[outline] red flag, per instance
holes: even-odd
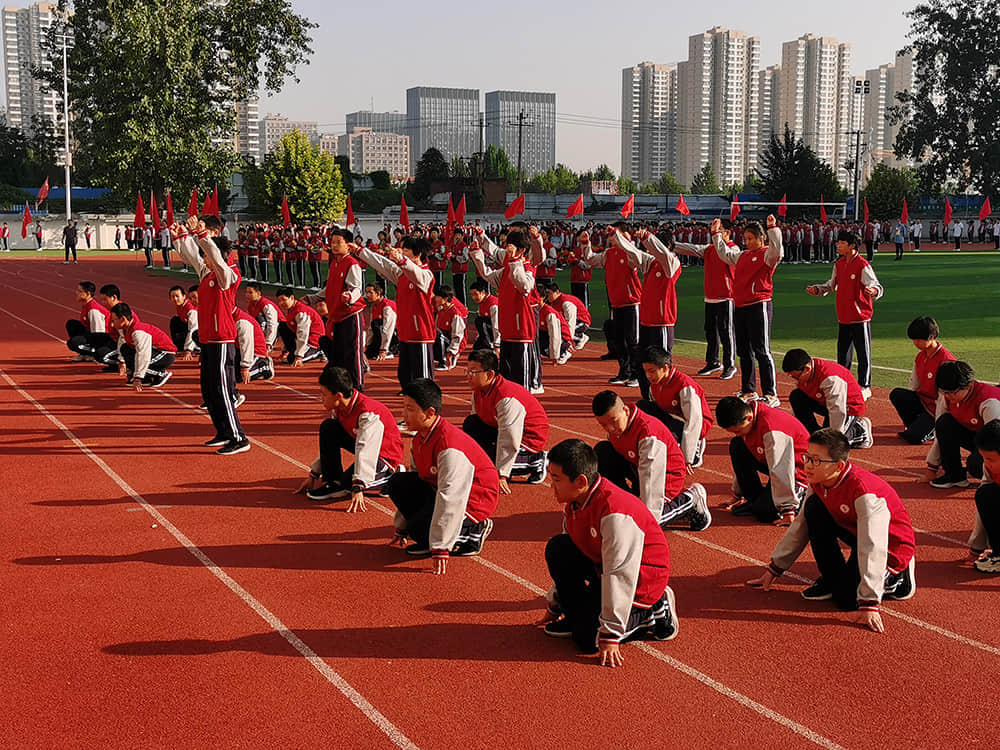
[[[510,220],[516,216],[524,212],[525,208],[525,196],[522,194],[515,198],[505,211],[504,215],[505,219]]]
[[[196,188],[193,190],[188,209],[188,216],[199,216],[198,207],[198,197]]]
[[[464,227],[466,211],[466,205],[464,192],[455,210],[455,221],[457,225]]]
[[[820,221],[825,224],[828,220],[827,214],[825,209],[824,200],[823,196],[821,196],[820,207]]]
[[[291,223],[290,211],[287,199],[287,195],[284,195],[281,207],[281,213],[283,220],[283,227],[286,228],[290,227]]]
[[[730,220],[734,221],[741,211],[738,201],[738,195],[736,195],[731,205],[731,211]]]
[[[174,213],[172,203],[171,193],[168,191],[166,195],[166,223],[168,227],[173,225],[175,222]]]
[[[159,213],[155,198],[155,193],[151,192],[150,207],[150,211],[153,224],[153,228],[156,233],[159,233],[161,229],[161,222]]]
[[[32,217],[28,203],[26,201],[23,215],[21,233],[22,239],[26,239],[28,232],[28,228],[32,221]]]
[[[400,215],[399,219],[400,225],[409,230],[410,226],[410,222],[406,203],[405,196],[401,196],[401,200]]]
[[[685,216],[690,216],[690,210],[684,198],[683,194],[681,194],[676,205],[675,210],[681,214]]]
[[[778,207],[778,217],[785,217],[787,214],[787,194],[783,194]]]
[[[584,213],[583,196],[581,193],[578,199],[568,208],[565,219],[576,215],[580,215]]]
[[[988,196],[984,202],[980,210],[979,215],[979,220],[982,221],[986,219],[992,212],[991,204]]]
[[[354,215],[350,196],[348,196],[347,201],[346,218],[345,220],[346,226],[352,226],[356,224],[355,216]]]
[[[140,193],[137,199],[137,203],[133,226],[143,228],[146,224],[146,220],[143,202]]]
[[[865,224],[869,223],[869,208],[866,197],[864,200],[864,222]]]
[[[946,197],[945,205],[944,218],[944,222],[945,226],[949,225],[952,220],[953,209],[948,198]]]
[[[903,202],[901,216],[901,223],[905,225],[909,223],[909,219],[907,203],[906,199],[904,197]]]
[[[629,216],[634,213],[634,194],[630,194],[629,198],[625,202],[620,212],[620,213],[623,218],[627,218]]]
[[[46,199],[49,194],[49,181],[47,176],[39,190],[36,202],[36,209]]]
[[[214,187],[214,191],[212,197],[211,210],[212,208],[212,216],[220,217],[219,199],[218,188],[217,183]]]
[[[210,193],[206,195],[203,206],[201,211],[201,215],[203,216],[212,215],[212,198]]]

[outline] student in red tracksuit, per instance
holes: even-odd
[[[642,638],[667,641],[677,636],[679,627],[674,593],[669,586],[670,553],[664,533],[641,500],[598,474],[598,457],[592,448],[577,438],[558,443],[551,451],[549,473],[556,501],[564,507],[563,532],[551,538],[545,548],[545,559],[553,584],[546,597],[548,605],[546,635],[571,639],[583,653],[600,653],[600,664],[612,667],[622,666],[624,657],[619,645],[627,641]]]
[[[574,295],[562,293],[555,281],[551,281],[546,285],[539,285],[543,288],[545,298],[550,305],[560,312],[565,319],[572,334],[575,350],[582,350],[589,341],[588,331],[592,321],[591,314],[582,301]]]
[[[707,436],[712,426],[713,421],[704,390],[696,380],[672,366],[672,354],[660,347],[651,346],[643,350],[641,356],[643,369],[650,384],[650,400],[640,400],[637,405],[640,409],[662,421],[678,441],[690,473],[702,465]]]
[[[573,295],[583,302],[584,306],[589,309],[589,284],[592,278],[592,270],[590,265],[583,257],[584,252],[579,240],[580,234],[589,239],[589,234],[585,231],[578,234],[575,238],[567,235],[563,242],[568,243],[572,242],[574,246],[568,251],[571,257],[570,266],[570,288]]]
[[[309,476],[298,489],[315,503],[352,496],[347,512],[365,512],[364,493],[382,490],[401,467],[403,460],[402,438],[395,420],[387,406],[357,390],[345,369],[327,365],[319,376],[320,394],[324,410],[330,415],[319,427],[319,456],[311,464]],[[342,460],[343,450],[355,455],[355,463],[345,469]]]
[[[761,576],[748,582],[750,586],[768,590],[775,579],[790,568],[809,544],[821,576],[801,594],[808,600],[833,600],[840,609],[848,611],[860,610],[859,621],[875,632],[885,632],[878,606],[883,599],[906,600],[915,594],[915,536],[907,510],[893,487],[882,478],[850,462],[850,448],[844,434],[826,427],[810,436],[805,454],[805,470],[811,492],[804,504],[804,510],[788,529],[773,551],[770,562]],[[850,556],[846,561],[840,547],[842,542],[850,546]]]
[[[912,320],[908,327],[907,335],[918,350],[910,376],[908,388],[895,388],[890,393],[890,400],[906,428],[897,434],[908,443],[916,445],[933,440],[935,435],[935,423],[938,392],[935,380],[937,370],[943,362],[956,360],[955,356],[939,342],[940,329],[934,318],[922,316]]]
[[[480,278],[470,286],[470,293],[472,300],[477,306],[477,314],[475,321],[477,336],[473,344],[473,349],[492,349],[498,351],[500,346],[499,327],[499,309],[497,297],[490,293],[490,288],[488,283]]]
[[[469,248],[466,242],[465,234],[461,231],[455,230],[451,252],[452,287],[456,298],[464,306],[468,307],[467,290],[467,285],[466,281],[470,260]]]
[[[558,262],[558,254],[556,249],[551,240],[549,232],[544,229],[540,230],[541,246],[541,256],[536,268],[536,279],[548,281],[555,279]]]
[[[783,371],[797,381],[797,387],[790,394],[789,401],[795,415],[810,434],[820,429],[815,415],[826,417],[824,426],[840,431],[847,437],[853,448],[869,448],[873,445],[872,422],[865,415],[866,407],[864,395],[858,382],[847,368],[834,362],[811,357],[805,350],[796,348],[787,352],[782,363]]]
[[[450,254],[449,249],[439,237],[439,231],[436,227],[432,227],[428,233],[428,240],[430,244],[430,249],[428,255],[428,266],[434,278],[434,287],[439,286],[444,284],[444,274],[447,269]]]
[[[662,422],[635,406],[628,406],[611,390],[598,393],[592,400],[592,412],[609,439],[595,445],[601,475],[623,488],[636,494],[648,507],[653,517],[664,528],[681,521],[693,531],[706,530],[711,522],[705,487],[696,483],[684,489],[687,472],[686,461],[674,436]]]
[[[319,312],[304,301],[296,298],[290,286],[277,289],[276,296],[278,306],[285,316],[285,321],[279,324],[278,333],[283,343],[285,363],[297,367],[302,367],[305,363],[325,358],[320,346],[320,339],[325,329],[325,324]]]
[[[175,305],[175,315],[170,318],[170,336],[179,351],[184,351],[184,360],[192,360],[195,354],[200,351],[198,344],[198,318],[196,305],[191,302],[181,286],[175,285],[169,289],[170,300]]]
[[[716,406],[716,423],[734,436],[729,443],[729,452],[734,474],[732,490],[736,500],[728,506],[736,516],[752,515],[762,522],[788,526],[794,520],[806,490],[802,459],[809,435],[799,420],[792,415],[759,402],[746,403],[737,397],[723,397]],[[761,483],[760,474],[767,474],[771,479],[766,487]]]
[[[230,242],[221,236],[223,224],[217,216],[205,216],[200,220],[190,216],[186,227],[177,225],[171,231],[175,244],[184,262],[195,269],[200,280],[198,294],[201,388],[203,399],[217,434],[204,445],[217,448],[220,455],[231,455],[249,451],[250,445],[236,413],[236,324],[232,314],[241,277],[235,263],[230,258]]]
[[[414,541],[405,551],[414,556],[432,555],[434,561],[433,573],[445,574],[449,556],[478,556],[493,527],[491,516],[496,512],[499,496],[499,477],[495,465],[472,437],[441,417],[441,388],[430,379],[422,378],[403,385],[403,416],[408,428],[416,432],[412,446],[411,471],[397,473],[389,480],[387,491],[397,510],[394,521],[395,535],[393,543],[402,547],[408,537]]]
[[[370,361],[379,361],[394,358],[399,352],[399,340],[396,333],[398,314],[396,303],[385,296],[383,283],[380,278],[366,285],[365,298],[369,305],[366,315],[367,323],[365,337],[366,343],[365,356]]]
[[[813,296],[826,296],[832,291],[836,291],[836,311],[839,325],[837,362],[850,370],[855,350],[858,356],[858,381],[869,398],[871,394],[871,323],[873,315],[873,302],[882,297],[884,291],[869,261],[860,255],[857,236],[849,231],[842,230],[838,235],[837,246],[838,258],[834,265],[830,279],[824,284],[806,286],[806,291]]]
[[[320,339],[319,344],[329,363],[347,370],[355,379],[355,383],[359,390],[364,390],[364,367],[363,362],[364,336],[361,313],[367,308],[364,298],[364,271],[358,259],[351,253],[357,249],[353,242],[353,233],[345,229],[332,229],[329,235],[329,251],[330,259],[329,274],[325,289],[325,299],[328,309],[326,335]]]
[[[400,387],[419,378],[433,379],[434,373],[433,356],[433,345],[436,335],[435,318],[433,304],[434,277],[425,259],[431,247],[426,239],[409,237],[403,239],[401,248],[391,248],[385,256],[364,248],[357,251],[359,259],[375,269],[380,276],[397,287],[396,298],[398,317],[399,355],[397,369],[397,375]]]
[[[464,421],[463,430],[471,436],[495,462],[500,476],[499,489],[501,494],[511,494],[510,479],[516,475],[528,475],[528,484],[540,484],[544,479],[547,464],[545,446],[549,432],[549,419],[538,399],[522,386],[507,380],[498,373],[498,359],[491,349],[480,349],[470,352],[466,374],[467,381],[472,391],[472,413]]]
[[[462,303],[457,300],[451,287],[445,285],[437,288],[434,293],[433,300],[436,310],[436,324],[437,332],[434,353],[437,370],[446,371],[455,367],[466,346],[466,334],[468,311]]]
[[[262,286],[257,282],[249,282],[244,285],[247,312],[256,319],[263,331],[268,352],[273,348],[278,336],[278,330],[280,322],[285,322],[284,314],[275,303],[263,296]]]
[[[166,383],[173,374],[167,369],[174,361],[177,350],[167,333],[154,326],[134,320],[130,306],[125,303],[119,303],[110,310],[111,322],[120,334],[119,352],[120,372],[127,375],[127,384],[134,384],[135,391],[141,391],[143,386],[159,387]]]
[[[550,359],[553,364],[562,365],[568,362],[574,351],[572,330],[560,310],[546,302],[539,307],[539,319],[538,342],[541,355]]]
[[[82,305],[79,319],[67,320],[66,327],[68,348],[78,355],[71,360],[75,362],[88,361],[96,361],[97,350],[109,350],[115,345],[110,334],[111,326],[109,310],[94,299],[96,285],[89,281],[81,281],[76,288],[76,300]]]
[[[240,381],[245,384],[258,379],[269,380],[274,377],[274,363],[268,355],[268,348],[263,330],[257,320],[248,313],[237,307],[233,312],[237,327],[237,341],[240,357]]]

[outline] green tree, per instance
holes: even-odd
[[[845,194],[833,169],[819,159],[813,150],[805,146],[786,125],[783,136],[772,135],[760,157],[760,167],[757,172],[761,182],[760,192],[770,200],[778,200],[785,195],[789,201],[819,201],[821,197],[827,202],[839,200]],[[789,216],[798,213],[793,206],[789,211]]]
[[[262,168],[262,188],[270,216],[279,214],[283,196],[287,195],[292,221],[317,220],[327,221],[342,217],[346,208],[346,195],[342,186],[340,170],[333,157],[310,143],[308,137],[300,131],[296,130],[282,138],[274,153],[265,158]]]
[[[391,177],[388,171],[384,170],[378,170],[373,172],[369,176],[373,182],[373,189],[378,190],[389,190],[392,188],[391,181]]]
[[[721,193],[721,189],[718,183],[718,179],[713,170],[711,164],[706,162],[703,168],[695,177],[692,182],[690,190],[690,194],[717,194]]]
[[[863,195],[868,204],[871,215],[877,217],[889,217],[899,214],[905,197],[909,206],[913,206],[917,197],[920,195],[918,178],[914,170],[893,168],[885,164],[878,164],[873,171]]]
[[[894,145],[897,156],[917,160],[922,183],[926,186],[940,185],[954,179],[960,192],[970,187],[989,193],[1000,183],[1000,100],[996,95],[1000,79],[1000,46],[995,42],[1000,18],[1000,0],[925,0],[906,14],[912,22],[909,37],[913,43],[905,50],[913,54],[914,84],[912,88],[897,95],[898,104],[890,110],[891,120],[902,125]]]
[[[432,181],[446,180],[449,176],[448,165],[438,148],[431,147],[425,151],[416,165],[414,179],[406,195],[417,202],[425,201],[431,197],[431,185]]]
[[[30,135],[14,127],[0,125],[0,183],[23,187],[39,187],[47,177],[53,186],[62,184],[62,170],[56,166],[56,152],[51,122],[45,119],[41,121],[33,120],[35,126]]]
[[[509,190],[518,184],[518,177],[516,168],[512,165],[508,155],[502,147],[497,147],[494,145],[489,145],[486,152],[485,167],[485,179],[502,179],[506,180]]]
[[[621,195],[627,195],[641,192],[636,182],[630,178],[622,176],[617,179],[618,185],[618,193]]]
[[[353,194],[354,190],[352,174],[350,168],[350,160],[348,156],[344,155],[336,155],[334,159],[340,170],[342,184],[345,191],[348,195]]]
[[[599,181],[613,181],[617,179],[614,173],[607,164],[601,163],[593,173],[593,179]]]
[[[262,86],[267,93],[276,92],[311,52],[309,32],[316,25],[292,12],[289,0],[230,0],[224,4],[199,0],[148,0],[139,3],[98,0],[59,0],[60,10],[73,10],[51,28],[45,44],[51,55],[61,54],[61,44],[56,35],[67,31],[75,41],[69,56],[69,91],[78,178],[133,198],[138,191],[171,189],[179,195],[194,186],[223,182],[240,162],[230,145],[212,139],[228,138],[236,129],[236,112],[233,102],[257,95]],[[54,90],[62,92],[62,66],[35,72]]]
[[[450,168],[451,176],[455,178],[466,179],[471,176],[467,162],[461,155],[456,155],[451,162]]]
[[[686,191],[684,187],[671,173],[664,173],[654,185],[655,189],[654,193],[665,194],[682,194]]]

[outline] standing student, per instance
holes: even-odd
[[[907,240],[907,227],[900,221],[895,224],[893,231],[893,240],[895,247],[895,260],[898,261],[902,259],[903,255],[904,246]]]
[[[0,248],[4,252],[9,252],[10,250],[9,242],[10,232],[9,226],[7,222],[3,222],[2,226],[0,226]]]
[[[466,373],[466,379],[472,391],[472,413],[464,421],[462,429],[473,438],[496,464],[499,475],[499,490],[501,494],[511,494],[510,481],[513,476],[527,475],[529,484],[540,484],[544,479],[547,464],[545,446],[549,432],[549,420],[540,402],[524,386],[507,380],[498,373],[498,358],[491,349],[480,349],[470,352]]]
[[[932,441],[935,435],[935,420],[937,415],[938,391],[935,378],[938,369],[943,362],[956,360],[955,356],[942,345],[938,339],[940,334],[938,325],[934,318],[923,316],[914,319],[908,326],[907,335],[918,350],[910,375],[908,388],[895,388],[890,393],[890,400],[904,424],[904,429],[897,434],[907,442],[914,445]]]
[[[545,559],[553,584],[546,596],[548,607],[545,635],[560,638],[571,638],[579,650],[587,654],[600,653],[600,664],[616,668],[624,663],[620,644],[635,639],[672,640],[679,630],[674,592],[669,586],[670,553],[664,533],[641,500],[599,475],[597,454],[579,438],[560,442],[550,453],[550,476],[556,501],[564,507],[563,532],[551,538],[545,548]]]
[[[124,371],[127,376],[127,384],[134,384],[136,391],[141,391],[143,386],[159,387],[166,383],[172,375],[168,368],[174,361],[177,350],[167,333],[154,326],[134,320],[130,307],[125,303],[119,303],[110,309],[111,321],[120,334],[119,354],[120,358],[120,372]]]
[[[329,234],[330,268],[325,290],[325,299],[328,311],[328,319],[325,337],[320,340],[320,346],[331,364],[345,368],[355,379],[355,385],[360,390],[364,390],[364,370],[363,361],[364,339],[361,314],[366,306],[364,298],[364,271],[357,258],[352,255],[354,234],[347,229],[332,229]]]
[[[408,237],[402,240],[401,248],[391,248],[385,257],[364,247],[358,251],[358,258],[375,269],[380,276],[397,287],[396,300],[398,316],[399,354],[397,366],[397,378],[401,388],[407,383],[420,378],[434,379],[433,346],[436,330],[432,299],[434,278],[425,260],[430,247],[427,239]]]
[[[158,237],[164,269],[171,270],[170,252],[173,247],[169,228],[164,224],[161,228]]]
[[[258,379],[269,380],[274,377],[274,365],[272,360],[268,355],[268,349],[263,330],[255,318],[243,310],[237,307],[232,310],[237,327],[237,343],[239,351],[240,367],[240,381],[245,384]]]
[[[175,314],[170,319],[170,332],[171,338],[178,350],[185,353],[185,359],[193,359],[193,355],[200,351],[198,344],[198,314],[196,305],[189,301],[183,287],[175,285],[169,289],[170,300],[175,305]]]
[[[64,246],[64,264],[68,264],[70,255],[72,253],[74,265],[77,263],[77,229],[74,221],[68,219],[66,227],[63,228],[62,238]]]
[[[278,324],[278,335],[282,340],[286,364],[301,368],[305,363],[325,358],[320,345],[320,339],[326,326],[318,311],[301,300],[296,299],[292,287],[284,287],[277,290],[276,297],[278,306],[285,316],[285,321]]]
[[[366,343],[365,356],[370,361],[391,359],[399,353],[399,340],[396,332],[398,316],[396,302],[385,297],[382,279],[377,279],[366,285],[365,297],[368,303],[368,323],[365,337]]]
[[[589,234],[584,230],[577,234],[573,241],[575,246],[569,250],[570,279],[570,288],[573,295],[582,301],[585,307],[589,308],[589,284],[592,278],[592,270],[590,265],[583,257],[584,250],[579,241],[581,235],[589,240]],[[571,242],[568,234],[565,242]]]
[[[499,328],[499,309],[497,297],[490,293],[490,288],[488,283],[480,278],[471,285],[470,292],[472,300],[477,306],[477,314],[475,320],[477,335],[472,348],[476,350],[481,349],[492,349],[498,352],[500,347]]]
[[[499,476],[493,463],[473,438],[441,417],[441,388],[430,379],[420,378],[403,385],[403,416],[408,428],[416,433],[412,446],[411,471],[397,473],[389,480],[387,491],[397,510],[394,520],[395,536],[393,543],[402,547],[408,537],[414,542],[404,549],[409,555],[434,557],[434,574],[445,574],[449,556],[478,556],[493,527],[492,517],[497,508],[499,496]]]
[[[141,244],[146,260],[146,269],[150,269],[154,267],[153,252],[153,246],[154,238],[152,229],[150,225],[146,224],[141,230]]]
[[[263,296],[262,288],[260,282],[249,282],[244,285],[245,297],[247,304],[247,312],[257,320],[263,331],[268,352],[272,349],[278,337],[279,324],[285,321],[284,315],[275,303]]]
[[[96,361],[98,351],[112,351],[115,343],[110,335],[111,327],[110,311],[95,299],[96,284],[89,281],[80,281],[75,290],[77,302],[81,304],[80,318],[66,321],[67,347],[77,355],[71,360],[75,362]]]
[[[770,562],[760,577],[747,582],[750,586],[768,590],[775,579],[789,569],[807,545],[811,546],[820,575],[801,595],[808,600],[833,600],[840,610],[861,612],[858,621],[877,633],[885,632],[878,605],[885,599],[906,600],[915,594],[915,536],[907,510],[893,487],[883,479],[851,462],[848,442],[841,432],[827,428],[814,433],[809,439],[804,459],[810,493],[804,504],[804,511],[787,530],[772,553]],[[845,560],[841,547],[842,542],[850,548],[849,558]]]
[[[431,227],[428,233],[428,240],[430,244],[430,249],[428,257],[429,270],[433,273],[435,287],[440,286],[444,284],[444,273],[447,268],[449,253],[449,249],[439,237],[439,230],[435,227]]]
[[[575,349],[582,350],[590,340],[588,333],[592,320],[591,315],[582,300],[573,295],[562,293],[556,281],[551,281],[543,286],[545,299],[552,307],[561,312],[567,323],[571,332]]]
[[[41,251],[43,248],[43,231],[40,222],[36,222],[34,230],[34,235],[36,242],[37,247],[36,248],[37,251]]]
[[[451,255],[452,287],[456,298],[464,307],[468,305],[466,286],[466,281],[470,260],[469,250],[463,231],[455,231]]]
[[[330,415],[319,427],[319,455],[310,467],[309,476],[299,488],[311,501],[322,502],[350,496],[351,500],[346,512],[363,512],[367,509],[363,493],[383,490],[391,478],[401,467],[404,452],[400,432],[388,407],[357,390],[349,373],[343,368],[327,365],[319,375],[320,394],[324,410]],[[345,468],[342,459],[343,450],[355,456],[354,464]]]
[[[436,338],[434,348],[434,354],[437,370],[446,371],[454,368],[466,345],[466,332],[468,311],[463,304],[456,299],[452,288],[445,285],[435,288],[433,299],[436,310]]]
[[[204,444],[209,447],[217,447],[219,455],[232,455],[248,451],[250,446],[235,409],[237,352],[236,347],[236,324],[232,314],[241,277],[230,255],[230,242],[221,236],[222,224],[218,217],[207,215],[201,221],[196,217],[189,217],[186,228],[178,224],[173,232],[177,248],[184,261],[196,271],[200,280],[198,294],[201,394],[216,431],[215,436]]]
[[[848,369],[839,364],[810,356],[805,350],[796,348],[788,351],[783,359],[782,370],[796,380],[797,386],[790,394],[789,401],[795,415],[810,434],[820,429],[815,415],[824,416],[825,426],[841,432],[848,438],[852,448],[869,448],[873,445],[872,421],[865,416],[866,402],[860,385]]]
[[[679,443],[687,465],[689,474],[702,465],[707,435],[713,423],[704,390],[694,379],[672,365],[672,354],[661,347],[651,346],[645,348],[641,354],[642,366],[650,386],[650,400],[640,400],[637,405],[639,409],[655,417],[665,424]]]
[[[121,251],[122,229],[120,225],[115,227],[115,232],[114,243],[116,250]]]
[[[823,284],[806,286],[807,293],[816,296],[827,296],[832,290],[836,292],[836,311],[839,325],[837,351],[837,362],[849,370],[852,365],[854,351],[858,356],[858,379],[867,400],[871,395],[871,322],[873,315],[873,302],[883,296],[884,290],[868,260],[860,256],[857,234],[843,229],[838,236],[837,247],[838,257],[829,280]]]

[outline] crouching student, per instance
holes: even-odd
[[[871,419],[865,416],[866,402],[860,385],[849,369],[837,363],[812,357],[803,349],[791,349],[785,354],[781,369],[796,380],[798,387],[790,393],[789,401],[795,415],[810,434],[820,428],[815,415],[824,416],[825,426],[846,434],[852,448],[868,449],[872,446],[873,440]]]
[[[233,312],[237,330],[237,346],[239,354],[241,379],[244,384],[260,379],[269,380],[274,377],[274,367],[272,359],[268,355],[268,350],[263,329],[254,317],[238,307]]]
[[[923,316],[915,319],[909,324],[907,335],[918,350],[910,376],[908,388],[895,388],[890,393],[890,399],[904,425],[904,429],[897,434],[908,443],[916,445],[932,441],[935,436],[935,421],[938,393],[935,378],[938,369],[943,362],[956,360],[955,356],[939,342],[939,328],[934,318]]]
[[[293,290],[289,287],[284,287],[277,290],[276,297],[278,306],[285,316],[285,321],[278,324],[278,334],[282,341],[285,354],[285,362],[295,367],[301,367],[304,363],[325,357],[319,346],[319,341],[325,330],[325,324],[319,312],[304,302],[295,298]]]
[[[192,360],[195,354],[200,352],[197,333],[198,329],[198,313],[196,305],[190,301],[184,291],[183,287],[174,285],[169,291],[169,297],[175,308],[175,315],[170,318],[170,332],[171,338],[179,352],[183,352],[183,359]]]
[[[461,302],[456,299],[452,288],[445,285],[434,289],[433,300],[436,311],[436,337],[434,347],[434,356],[437,370],[446,371],[454,368],[466,345],[466,333],[468,310]]]
[[[609,440],[599,442],[595,447],[601,475],[641,499],[662,528],[682,523],[693,531],[701,531],[709,527],[711,520],[705,487],[697,483],[685,490],[684,485],[687,474],[685,459],[675,438],[663,423],[635,406],[626,406],[617,394],[609,390],[598,393],[592,401],[592,409],[597,421],[607,434]]]
[[[639,409],[655,417],[665,424],[679,443],[690,473],[702,465],[707,435],[713,423],[704,390],[695,380],[672,365],[672,353],[659,346],[649,346],[640,353],[643,371],[650,386],[650,400],[640,400],[637,405]]]
[[[474,321],[477,333],[473,346],[473,350],[486,349],[499,350],[500,345],[499,328],[499,315],[498,298],[490,292],[489,283],[480,279],[471,284],[470,293],[473,301],[477,306],[477,315]]]
[[[885,632],[878,606],[883,599],[906,600],[915,593],[915,536],[907,510],[896,492],[887,481],[850,462],[850,444],[842,433],[831,428],[824,428],[810,436],[805,454],[805,470],[810,489],[803,511],[786,532],[773,551],[770,563],[760,577],[747,582],[750,586],[768,590],[776,579],[791,567],[807,546],[811,546],[820,575],[801,595],[808,600],[833,600],[838,608],[847,611],[860,610],[859,621],[875,632]],[[851,548],[846,561],[840,543]]]
[[[331,415],[321,423],[319,434],[319,455],[310,468],[310,475],[297,490],[305,493],[308,499],[319,503],[351,496],[347,512],[366,511],[364,492],[381,491],[400,468],[403,460],[402,439],[394,417],[385,405],[357,390],[350,373],[344,368],[327,365],[318,377],[323,408]],[[345,450],[355,456],[354,464],[344,469],[341,453]]]
[[[798,419],[761,401],[747,403],[738,397],[723,397],[716,406],[716,423],[734,436],[728,445],[734,475],[732,488],[735,500],[728,508],[737,516],[753,516],[760,522],[789,526],[794,520],[807,490],[802,457],[807,447],[809,434]],[[761,482],[761,473],[770,477],[766,486]]]
[[[409,555],[434,557],[433,573],[445,574],[449,556],[478,556],[493,527],[491,517],[497,509],[499,494],[499,477],[496,467],[480,446],[467,434],[441,417],[441,388],[430,379],[419,378],[402,385],[403,416],[408,428],[416,432],[412,446],[411,471],[398,473],[389,480],[387,492],[397,509],[394,520],[395,534],[392,544],[402,547],[408,538],[414,542],[404,549]]]
[[[553,364],[562,365],[569,361],[574,349],[572,329],[560,310],[546,302],[539,309],[538,343],[541,355],[550,359]]]
[[[466,374],[467,381],[472,391],[472,414],[465,418],[462,429],[473,438],[496,464],[500,476],[499,488],[500,494],[510,494],[510,479],[516,475],[527,475],[529,484],[539,484],[544,480],[547,466],[545,447],[549,431],[549,420],[539,400],[522,386],[506,379],[498,373],[498,358],[490,348],[470,352]]]
[[[399,340],[396,330],[398,316],[396,302],[385,297],[383,281],[378,279],[366,286],[365,297],[369,305],[366,315],[367,323],[365,334],[365,358],[370,361],[392,359],[399,353]]]
[[[984,466],[983,482],[975,492],[975,501],[977,512],[969,546],[974,568],[983,573],[1000,574],[1000,486],[996,482],[1000,475],[1000,420],[995,420],[986,424],[975,436],[976,447],[983,460]]]
[[[95,299],[96,285],[89,281],[81,281],[76,288],[76,300],[82,305],[79,319],[68,320],[66,324],[67,337],[67,347],[77,355],[71,360],[75,362],[95,361],[98,350],[108,351],[114,349],[114,341],[110,334],[111,324],[109,310]]]
[[[279,324],[285,321],[284,315],[275,303],[263,296],[263,291],[260,283],[256,282],[245,283],[245,298],[247,306],[247,312],[257,320],[264,333],[266,346],[269,352],[273,349],[278,336]]]
[[[110,311],[113,324],[120,334],[119,352],[120,358],[119,372],[126,375],[128,384],[134,384],[136,390],[141,392],[142,386],[161,387],[173,374],[167,369],[174,361],[177,350],[168,334],[153,325],[140,322],[135,319],[130,307],[125,303],[118,303]]]
[[[599,653],[602,666],[619,667],[625,659],[619,644],[642,637],[668,641],[677,635],[679,626],[674,593],[669,586],[670,554],[665,535],[642,501],[599,475],[597,453],[580,439],[568,439],[551,449],[549,473],[556,501],[564,506],[563,532],[549,539],[544,554],[553,584],[547,595],[548,609],[545,633],[551,637],[572,638],[578,649],[587,654]]]
[[[590,339],[588,332],[592,320],[589,310],[581,300],[573,295],[562,293],[554,279],[540,284],[544,291],[544,296],[549,305],[561,312],[566,321],[573,336],[574,349],[582,350]]]

